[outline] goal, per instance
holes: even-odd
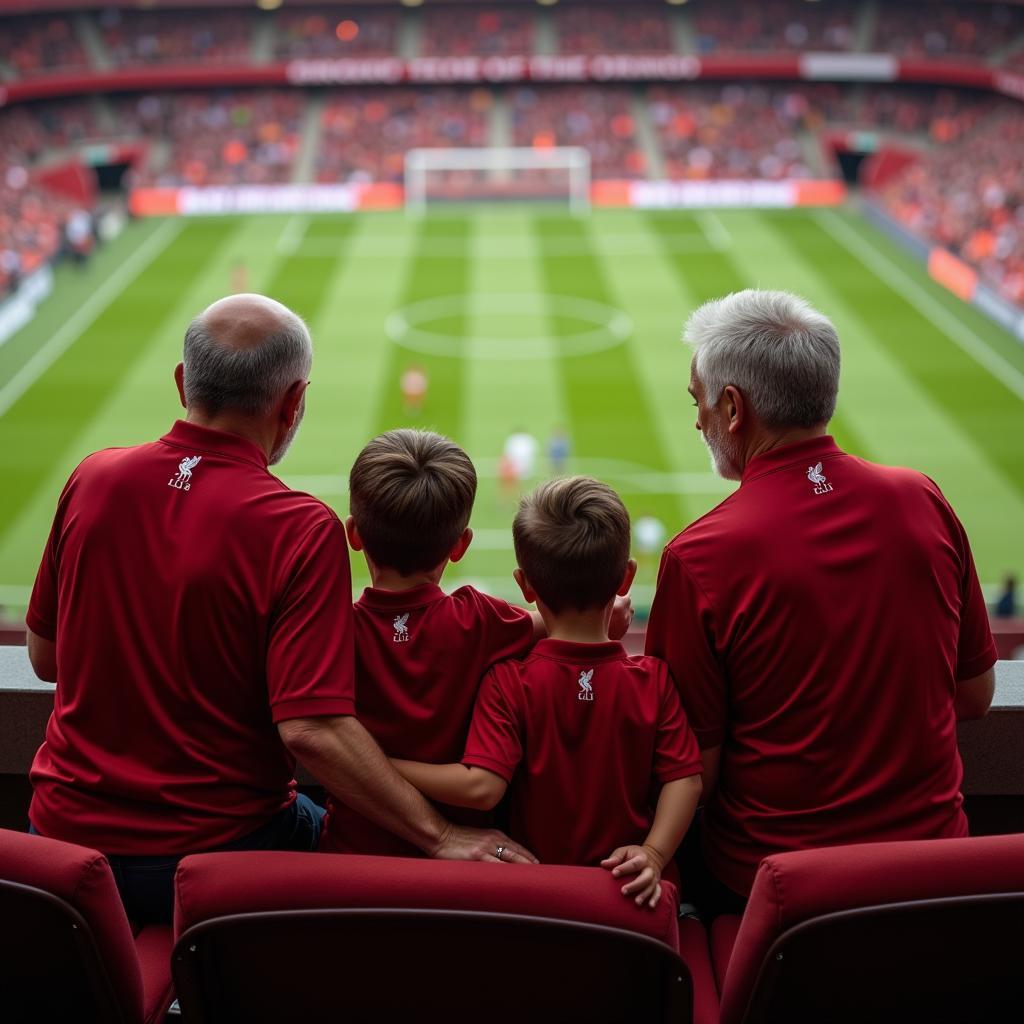
[[[475,147],[471,148],[420,148],[409,150],[405,157],[405,202],[407,210],[415,214],[423,214],[431,202],[444,202],[531,199],[565,199],[573,213],[582,214],[589,212],[591,168],[589,151],[580,147],[525,148],[521,147]]]

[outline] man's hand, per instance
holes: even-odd
[[[635,903],[639,906],[647,902],[650,907],[655,907],[660,899],[662,891],[660,881],[664,862],[661,854],[651,846],[627,846],[618,848],[607,858],[601,862],[601,867],[611,871],[616,878],[631,875],[637,876],[620,889],[624,896],[635,896]]]
[[[449,824],[437,848],[431,856],[438,859],[467,860],[478,860],[494,862],[536,864],[538,859],[497,829],[479,829]]]
[[[608,632],[610,640],[620,640],[627,632],[632,622],[635,613],[631,597],[628,595],[616,597],[608,628]]]

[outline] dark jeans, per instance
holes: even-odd
[[[180,857],[108,855],[114,878],[129,919],[135,924],[162,923],[171,924],[173,916],[173,879]],[[317,850],[325,810],[300,792],[292,804],[251,834],[207,852],[254,850],[285,850],[307,852]],[[29,830],[33,834],[39,834],[31,824]]]
[[[704,859],[701,841],[702,821],[702,807],[697,813],[677,852],[676,858],[681,880],[681,901],[695,904],[702,920],[709,924],[714,918],[723,914],[743,914],[748,898],[737,893],[725,885],[711,872]]]

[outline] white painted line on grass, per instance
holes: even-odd
[[[883,252],[853,229],[831,210],[818,210],[816,216],[830,234],[886,284],[898,286],[898,293],[911,302],[918,311],[967,354],[998,379],[1019,398],[1024,402],[1024,374],[995,350],[930,294]]]
[[[707,210],[702,210],[695,213],[695,218],[709,244],[718,251],[724,251],[732,246],[733,240],[731,235],[717,214]]]
[[[162,225],[104,281],[82,306],[53,334],[0,390],[0,418],[28,390],[79,337],[107,307],[167,246],[182,228],[182,220],[168,220]]]
[[[286,223],[277,242],[277,251],[283,255],[288,256],[294,255],[302,244],[311,219],[307,216],[292,215]],[[338,247],[335,243],[332,254],[336,256],[338,252]]]

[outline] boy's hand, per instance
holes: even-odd
[[[621,888],[624,896],[635,896],[635,902],[639,906],[647,902],[650,907],[655,907],[661,898],[660,880],[664,863],[662,856],[657,850],[649,846],[626,846],[618,848],[607,858],[600,863],[602,867],[611,871],[614,877],[623,877],[629,875],[637,876]]]
[[[635,613],[631,597],[628,595],[616,597],[608,628],[608,632],[610,640],[619,640],[624,636],[632,622]]]

